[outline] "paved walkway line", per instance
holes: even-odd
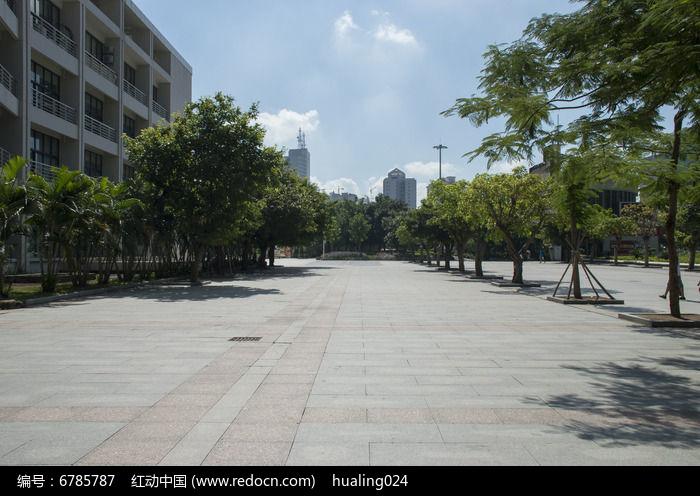
[[[190,466],[202,464],[211,451],[261,386],[274,368],[284,356],[290,346],[321,305],[325,301],[339,276],[335,276],[327,285],[271,345],[231,388],[178,443],[158,465],[165,466]]]

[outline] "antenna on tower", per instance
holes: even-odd
[[[305,140],[306,136],[305,133],[303,133],[301,128],[299,128],[299,132],[297,137],[299,150],[300,149],[306,149],[306,144]]]

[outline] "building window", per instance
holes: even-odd
[[[86,51],[92,55],[101,62],[105,61],[104,60],[104,44],[96,38],[90,33],[86,31]]]
[[[136,69],[126,63],[124,65],[124,79],[133,86],[136,86]]]
[[[135,179],[136,175],[135,167],[124,164],[124,180]]]
[[[103,159],[102,155],[86,150],[85,153],[85,165],[84,169],[86,175],[97,178],[103,176]]]
[[[32,130],[30,138],[30,157],[31,161],[47,165],[53,167],[59,167],[60,161],[60,144],[59,140],[53,137],[34,130]]]
[[[61,88],[60,81],[60,76],[42,66],[32,60],[31,67],[31,81],[32,87],[36,89],[40,92],[53,98],[60,101]]]
[[[132,138],[136,138],[136,127],[135,120],[125,115],[124,116],[123,133],[127,135],[128,137]]]
[[[85,109],[86,115],[100,122],[103,122],[103,114],[104,116],[103,107],[103,102],[99,99],[95,97],[88,93],[85,93]]]
[[[31,11],[36,15],[52,25],[58,29],[60,29],[60,9],[49,0],[32,0],[31,7]]]
[[[158,102],[159,102],[158,94],[158,90],[157,86],[153,86],[153,101]]]

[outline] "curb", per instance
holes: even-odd
[[[617,318],[645,325],[655,328],[700,328],[700,320],[681,320],[677,319],[661,320],[652,319],[644,317],[647,314],[624,314],[620,313]]]
[[[548,301],[561,304],[568,305],[625,305],[625,300],[609,299],[593,299],[595,298],[587,299],[570,299],[550,296],[546,298]]]

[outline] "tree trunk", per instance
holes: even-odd
[[[668,247],[669,263],[669,300],[670,312],[673,317],[681,318],[680,301],[680,289],[679,256],[677,250],[675,236],[678,211],[678,199],[680,186],[675,180],[671,179],[668,184],[669,202],[669,208],[665,227]],[[674,137],[671,161],[674,173],[676,172],[680,157],[681,137],[682,126],[686,111],[682,109],[674,116]]]
[[[579,239],[580,234],[576,226],[577,222],[575,211],[575,204],[570,204],[570,238],[572,250],[571,259],[572,269],[573,267],[572,277],[574,294],[574,298],[578,300],[582,300],[582,295],[580,278],[579,263],[581,239]]]
[[[695,244],[694,242],[690,244],[689,249],[689,258],[688,271],[690,272],[694,271],[695,267],[696,251],[696,242]]]
[[[268,254],[269,258],[269,267],[274,267],[275,261],[275,245],[271,245],[269,248]]]
[[[614,265],[617,266],[618,264],[618,251],[619,247],[621,244],[621,237],[616,237],[615,245],[614,250]]]
[[[464,254],[464,250],[463,249],[458,247],[457,250],[457,254],[459,266],[459,271],[461,272],[465,272]]]
[[[644,246],[644,265],[645,267],[649,267],[649,238],[644,236],[643,240]]]
[[[506,244],[507,250],[512,260],[513,266],[513,274],[512,283],[517,284],[523,284],[524,281],[523,276],[523,259],[521,255],[520,251],[517,250],[513,241],[510,237],[506,235]]]
[[[196,286],[201,285],[201,282],[199,278],[199,274],[201,269],[202,262],[204,255],[204,248],[198,245],[194,246],[194,259],[191,267],[190,280],[191,285]]]
[[[482,239],[477,239],[476,243],[475,254],[475,271],[477,277],[484,277],[483,268],[483,261],[486,249],[486,242]]]

